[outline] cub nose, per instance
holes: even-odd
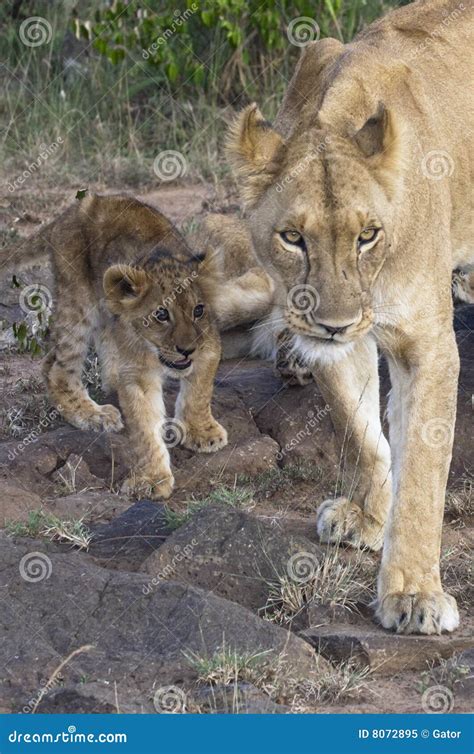
[[[177,345],[176,349],[180,354],[186,358],[190,356],[197,349],[193,348],[183,348]]]

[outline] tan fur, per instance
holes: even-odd
[[[131,197],[93,195],[85,198],[69,209],[41,233],[41,249],[51,253],[57,286],[56,303],[52,328],[52,347],[46,360],[45,373],[51,399],[70,423],[82,429],[117,431],[122,428],[121,414],[113,405],[97,405],[88,395],[81,381],[81,370],[90,340],[94,336],[101,359],[105,384],[118,392],[119,402],[127,426],[135,467],[124,487],[128,491],[166,498],[171,494],[174,482],[168,450],[163,438],[165,415],[162,393],[164,377],[170,376],[181,379],[175,428],[169,429],[184,446],[203,452],[216,451],[227,443],[227,432],[213,417],[210,409],[214,377],[220,360],[220,343],[217,328],[203,288],[213,290],[210,280],[201,281],[200,259],[192,254],[181,235],[160,212]],[[169,314],[170,322],[160,322],[156,314],[163,306]],[[18,263],[35,259],[28,250],[25,258],[15,254]],[[202,316],[196,316],[196,306],[205,305]]]
[[[424,0],[394,11],[365,30],[348,46],[329,39],[307,45],[272,129],[254,105],[244,110],[232,129],[229,152],[240,176],[254,245],[260,261],[276,282],[275,303],[284,314],[298,352],[312,362],[314,376],[334,410],[332,416],[361,459],[350,499],[327,500],[319,509],[317,526],[322,541],[334,542],[341,538],[378,549],[385,529],[376,614],[384,627],[404,632],[434,633],[456,629],[459,620],[455,600],[442,591],[439,562],[444,499],[452,448],[459,360],[452,327],[451,270],[474,261],[470,165],[473,113],[472,82],[472,8],[466,4],[442,0]],[[388,358],[392,385],[389,413],[391,454],[382,433],[379,416],[376,342]],[[312,305],[300,310],[292,304],[296,286],[302,286]],[[432,160],[440,159],[445,173],[440,176]],[[372,226],[378,229],[369,246],[360,235],[371,238]]]

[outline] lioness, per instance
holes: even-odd
[[[452,326],[451,270],[468,265],[474,257],[469,156],[472,139],[472,11],[462,3],[431,0],[402,7],[369,27],[347,46],[331,38],[309,44],[304,50],[273,128],[253,104],[239,115],[230,135],[229,149],[241,182],[254,244],[263,265],[276,282],[276,300],[294,337],[295,348],[308,361],[338,424],[356,446],[361,468],[352,498],[327,499],[318,510],[317,529],[323,542],[347,541],[376,550],[383,546],[376,613],[383,626],[401,632],[430,634],[454,630],[459,622],[456,601],[442,590],[439,561],[445,491],[452,450],[459,359]],[[379,414],[377,344],[388,358],[392,387],[389,410],[390,448],[383,434]]]
[[[220,340],[214,316],[208,304],[215,286],[202,256],[194,255],[174,226],[156,209],[125,195],[89,195],[74,205],[28,242],[23,241],[8,261],[9,267],[38,261],[43,254],[51,254],[57,289],[51,336],[52,347],[45,361],[45,373],[51,400],[69,422],[77,427],[119,431],[122,427],[121,413],[112,405],[99,405],[90,398],[81,380],[81,370],[90,340],[94,333],[106,385],[117,391],[120,405],[127,425],[136,470],[124,484],[124,489],[162,498],[170,497],[174,484],[168,449],[162,436],[165,417],[162,390],[163,379],[168,375],[182,381],[176,408],[177,425],[171,429],[186,447],[202,452],[213,452],[227,444],[227,431],[212,417],[211,406],[214,379],[220,358]]]

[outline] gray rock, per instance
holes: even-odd
[[[288,573],[290,558],[298,553],[308,553],[311,558],[318,559],[322,554],[321,549],[303,536],[288,535],[277,526],[273,526],[237,509],[227,506],[212,505],[200,511],[170,536],[163,545],[146,560],[142,569],[152,576],[151,586],[167,578],[171,578],[206,589],[254,610],[264,607],[269,593],[269,584]]]

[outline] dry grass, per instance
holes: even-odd
[[[471,671],[469,666],[463,663],[459,655],[455,654],[447,659],[441,659],[437,664],[434,662],[430,663],[429,669],[421,674],[420,687],[420,693],[424,692],[425,690],[433,685],[442,685],[454,691],[456,685],[466,680]]]
[[[71,544],[79,549],[88,549],[92,537],[90,532],[84,524],[84,519],[62,520],[52,514],[39,509],[38,511],[31,511],[26,522],[7,522],[6,528],[9,534],[13,536],[34,538],[41,537],[54,541]]]
[[[474,515],[474,483],[471,477],[461,480],[461,484],[454,491],[448,491],[446,496],[445,511],[448,514],[457,518],[461,518]]]
[[[337,547],[327,548],[325,557],[321,560],[312,562],[312,571],[304,581],[299,581],[289,575],[280,576],[278,580],[269,584],[270,590],[265,610],[265,617],[280,624],[285,625],[292,622],[298,614],[311,604],[325,605],[331,608],[341,607],[350,612],[358,612],[359,603],[368,603],[372,599],[375,567],[373,561],[362,551],[351,552],[349,559],[343,559]]]
[[[358,695],[367,688],[370,668],[359,669],[348,663],[330,668],[317,667],[308,671],[307,678],[294,674],[283,653],[273,659],[271,650],[252,653],[239,653],[224,646],[212,656],[201,655],[197,653],[187,653],[186,656],[191,666],[198,674],[198,684],[210,686],[212,691],[221,691],[227,689],[232,691],[232,712],[238,713],[241,700],[239,684],[249,683],[269,697],[273,702],[288,706],[289,711],[296,713],[306,713],[321,705],[332,704]],[[210,700],[215,702],[216,697],[211,695]]]

